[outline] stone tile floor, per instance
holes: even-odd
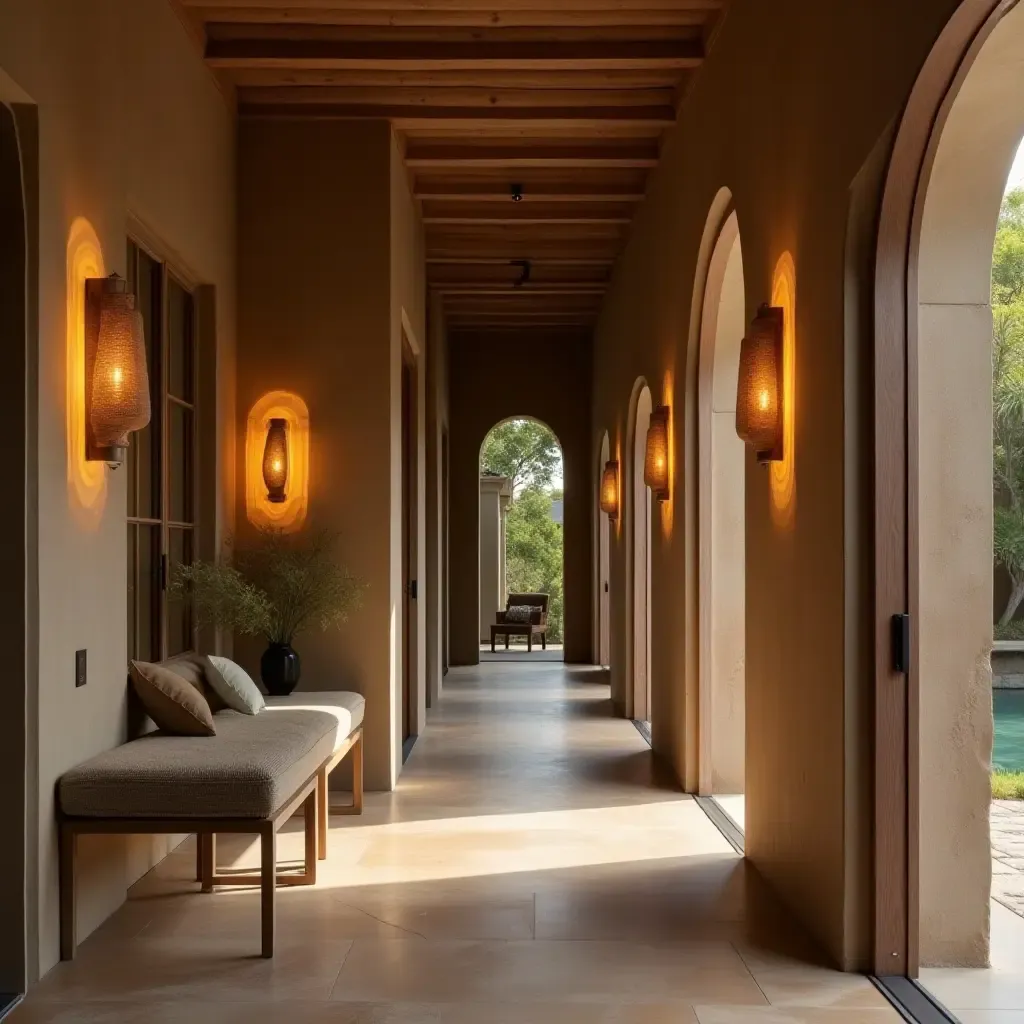
[[[1024,919],[1024,801],[994,800],[991,805],[990,814],[993,867],[992,898]]]
[[[695,803],[661,778],[648,747],[631,723],[613,717],[606,673],[542,663],[453,670],[393,794],[370,794],[362,818],[336,817],[331,821],[330,852],[314,887],[280,890],[277,956],[269,962],[258,958],[258,892],[226,890],[204,896],[195,891],[192,844],[187,842],[135,886],[126,905],[81,945],[76,961],[54,967],[12,1017],[14,1024],[369,1024],[899,1024],[899,1017],[866,978],[829,970],[816,950]],[[222,837],[223,866],[251,865],[257,853],[248,837]],[[280,857],[289,861],[301,851],[301,835],[292,828],[282,837]]]

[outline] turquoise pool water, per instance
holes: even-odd
[[[1008,771],[1024,771],[1024,690],[993,690],[993,704],[995,733],[993,757],[993,766]]]

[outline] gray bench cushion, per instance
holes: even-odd
[[[216,737],[180,737],[154,733],[111,750],[65,773],[58,784],[61,810],[68,816],[121,818],[142,817],[177,818],[196,817],[266,818],[285,804],[334,751],[339,722],[334,715],[315,710],[283,709],[272,715],[246,716],[228,709],[215,715]]]
[[[365,710],[365,699],[361,694],[345,691],[303,691],[284,696],[268,696],[262,714],[268,711],[293,710],[299,709],[320,711],[331,714],[337,719],[337,733],[335,749],[341,746],[351,733],[362,724]]]

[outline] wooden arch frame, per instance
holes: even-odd
[[[918,643],[914,567],[917,557],[915,532],[911,527],[917,516],[917,452],[913,429],[917,421],[918,261],[924,196],[943,127],[961,87],[987,38],[1017,0],[963,0],[941,33],[923,65],[900,118],[886,174],[879,219],[874,282],[874,417],[875,765],[875,867],[873,969],[877,975],[917,975],[919,964],[918,931],[919,754],[918,743],[920,683],[915,668]],[[910,672],[903,672],[894,663],[893,616],[911,613]]]

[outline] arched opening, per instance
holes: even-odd
[[[1024,875],[999,848],[1024,822],[1024,802],[991,803],[1001,783],[991,769],[1018,756],[1024,770],[1024,731],[993,758],[993,702],[1000,733],[999,661],[1015,657],[1015,535],[1024,556],[1024,507],[1016,501],[1024,443],[1024,405],[1015,402],[1024,373],[1024,319],[1016,277],[1024,283],[1024,193],[1005,197],[1008,186],[1024,183],[1024,163],[1014,160],[1024,134],[1024,6],[994,3],[961,6],[941,36],[916,84],[894,147],[880,225],[876,309],[876,381],[906,365],[906,388],[876,388],[876,591],[880,644],[892,644],[882,617],[908,612],[909,660],[879,650],[876,698],[879,823],[876,910],[886,947],[905,946],[909,973],[920,967],[995,967],[1021,972],[1018,952],[1024,945]],[[976,986],[964,989],[962,973],[925,970],[921,978],[951,1010],[985,1006],[986,972],[971,972]],[[901,835],[898,815],[901,783],[906,792],[906,830]],[[905,671],[909,682],[905,690],[890,684]],[[890,880],[906,877],[906,894]],[[907,423],[905,438],[891,427]],[[905,264],[905,279],[890,269]]]
[[[4,462],[10,472],[8,500],[0,513],[0,556],[6,569],[0,601],[10,626],[8,681],[4,712],[0,722],[0,777],[4,778],[6,837],[0,856],[0,921],[4,922],[5,941],[0,943],[0,1017],[9,1009],[14,998],[26,992],[29,970],[27,955],[31,924],[27,894],[34,890],[29,880],[30,852],[35,844],[30,832],[30,760],[35,754],[27,728],[29,691],[37,685],[31,648],[38,622],[28,600],[34,568],[29,560],[29,514],[34,514],[32,492],[27,489],[30,461],[28,422],[32,411],[29,388],[25,387],[35,355],[34,322],[30,299],[36,289],[30,251],[35,249],[37,236],[29,215],[37,153],[34,147],[23,153],[22,144],[35,138],[35,125],[23,135],[26,123],[35,119],[34,107],[0,105],[0,256],[5,272],[0,279],[0,334],[5,340],[6,375],[11,386],[6,405],[7,428],[4,439]]]
[[[745,756],[745,449],[736,432],[735,417],[740,344],[745,331],[745,297],[741,247],[737,218],[732,212],[721,226],[709,263],[701,317],[698,395],[700,480],[699,493],[700,626],[700,792],[713,796],[742,832],[744,824]]]
[[[653,716],[651,705],[651,637],[650,614],[651,571],[652,500],[650,491],[644,481],[644,469],[646,442],[653,406],[651,390],[641,378],[635,386],[631,409],[631,456],[629,470],[630,516],[629,535],[631,594],[629,622],[632,714],[633,719],[640,724],[648,737]]]
[[[497,424],[487,433],[480,450],[479,608],[481,657],[519,658],[528,657],[561,660],[564,641],[564,508],[562,447],[552,429],[534,418],[516,417]]]
[[[597,508],[598,524],[597,535],[598,549],[596,583],[597,603],[597,661],[600,666],[606,668],[610,666],[610,559],[611,521],[608,513],[600,507],[600,494],[598,494],[598,504]],[[596,477],[600,491],[602,477],[610,458],[610,444],[608,431],[603,434]]]

